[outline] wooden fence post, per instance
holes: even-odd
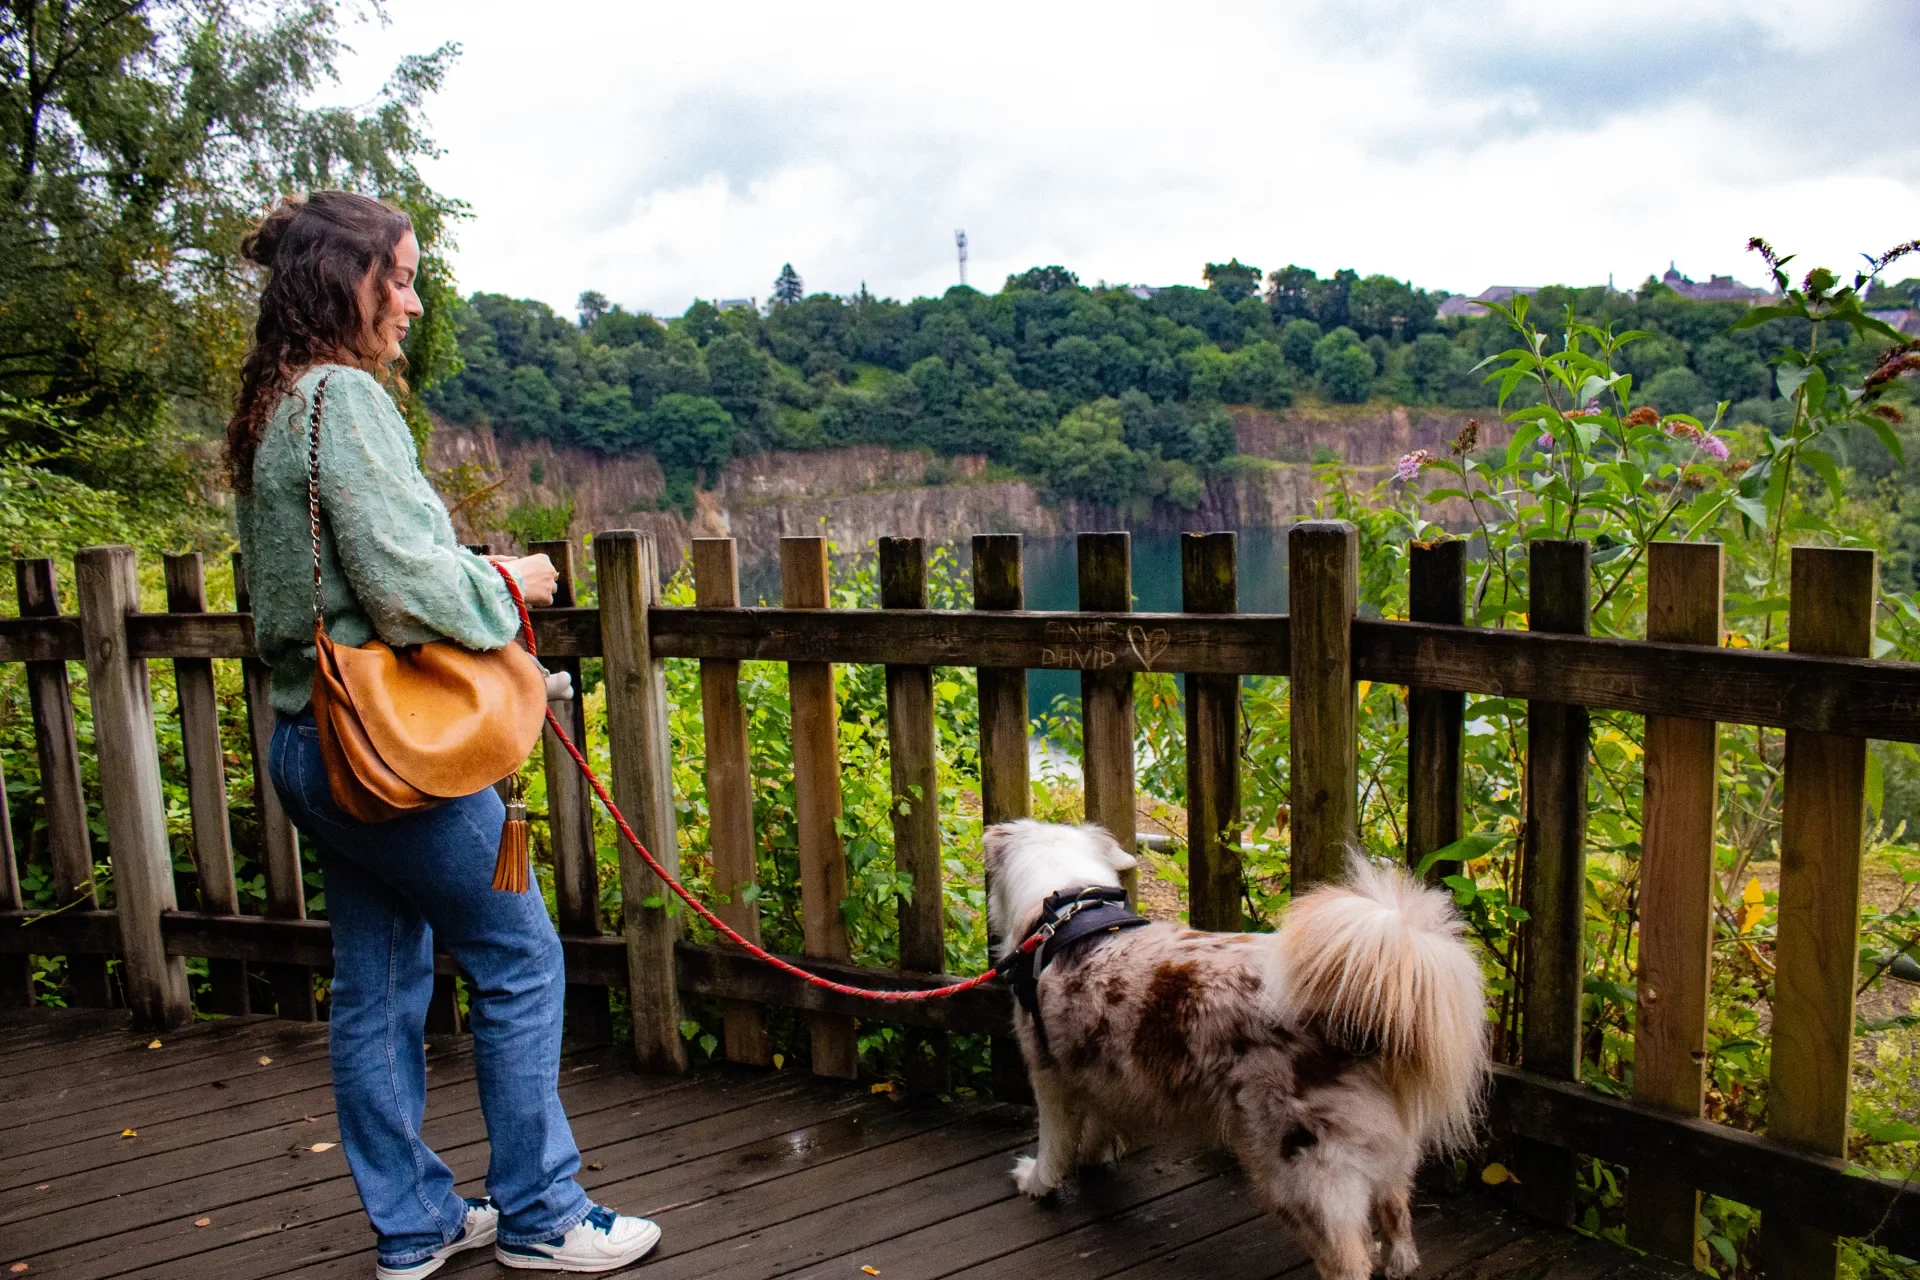
[[[259,826],[267,918],[304,919],[306,914],[303,867],[295,829],[284,811],[270,777],[271,744],[277,717],[271,703],[271,673],[257,656],[243,659],[243,684],[252,755],[255,814]],[[279,1017],[307,1021],[317,1018],[312,969],[304,966],[273,964],[260,966]],[[250,593],[243,555],[237,552],[232,556],[237,612],[250,613]]]
[[[601,936],[600,895],[591,794],[573,761],[550,728],[542,731],[542,759],[548,807],[548,826],[552,849],[557,922],[563,936],[594,937]],[[603,987],[569,982],[566,1001],[566,1034],[584,1045],[610,1042],[612,1027],[607,990]],[[580,662],[573,658],[542,658],[548,670],[569,674],[575,696],[548,704],[575,743],[585,752],[587,742]],[[530,543],[528,554],[546,554],[555,567],[557,577],[553,607],[573,607],[576,603],[574,543],[563,539]]]
[[[912,876],[912,897],[898,901],[900,965],[904,969],[941,974],[946,968],[937,752],[932,668],[888,664],[885,668],[896,868]],[[923,610],[927,608],[926,555],[922,538],[882,537],[877,544],[882,608]],[[904,1075],[911,1095],[935,1096],[949,1089],[948,1037],[945,1033],[912,1026],[906,1029]]]
[[[809,957],[845,961],[852,956],[841,907],[847,893],[846,857],[837,824],[843,809],[839,765],[839,724],[831,663],[789,663],[789,679],[796,818],[798,832],[804,943]],[[829,560],[824,537],[782,537],[781,542],[782,604],[788,608],[823,609],[829,606]],[[858,1053],[854,1019],[845,1015],[815,1014],[810,1017],[813,1072],[819,1075],[853,1080],[858,1075]]]
[[[729,925],[757,946],[762,938],[757,902],[746,891],[757,884],[757,864],[748,727],[739,687],[740,662],[729,660],[702,660],[700,664],[710,845],[715,889],[722,898],[715,909]],[[694,538],[691,544],[697,606],[704,608],[734,608],[740,605],[736,544],[732,538]],[[758,1066],[770,1066],[773,1053],[765,1007],[748,1001],[725,1001],[722,1005],[725,1054],[729,1061]]]
[[[1023,669],[983,667],[976,670],[980,715],[980,768],[983,826],[990,826],[1031,816],[1032,798],[1029,750],[1030,725],[1027,672]],[[971,542],[974,610],[1025,610],[1021,536],[1016,534],[975,535]],[[994,1036],[990,1046],[993,1097],[1001,1101],[1031,1104],[1032,1095],[1017,1041],[1008,1036]],[[990,949],[999,939],[989,937]]]
[[[1718,727],[1715,722],[1650,715],[1645,720],[1642,842],[1639,901],[1640,912],[1633,1090],[1638,1101],[1693,1117],[1702,1114],[1713,915],[1714,836],[1717,812]],[[1717,646],[1722,634],[1725,559],[1719,544],[1659,542],[1648,547],[1647,640]],[[1627,1192],[1627,1233],[1635,1246],[1691,1266],[1700,1193],[1691,1185],[1650,1164],[1630,1168]]]
[[[212,660],[180,657],[173,664],[187,778],[194,861],[197,875],[199,910],[220,915],[239,915],[222,747]],[[196,552],[163,557],[169,613],[204,613],[208,610],[202,556]],[[240,1016],[249,1012],[248,980],[245,961],[208,959],[209,1011]]]
[[[1136,849],[1134,674],[1089,668],[1080,672],[1083,752],[1083,784],[1086,821],[1103,826],[1130,855]],[[1078,608],[1083,611],[1128,612],[1132,610],[1130,536],[1127,532],[1081,533],[1076,540],[1078,579]],[[1138,872],[1134,869],[1121,874],[1130,902],[1137,896]],[[1122,633],[1093,646],[1097,655],[1111,650],[1128,640]]]
[[[1459,840],[1462,835],[1462,798],[1461,787],[1465,694],[1416,686],[1408,688],[1408,782],[1407,865],[1416,868],[1428,855]],[[1413,542],[1409,549],[1409,613],[1410,621],[1458,626],[1465,624],[1465,540],[1445,538],[1431,542]],[[1458,873],[1459,862],[1437,862],[1427,873],[1431,884]]]
[[[1784,785],[1770,1084],[1767,1112],[1767,1136],[1832,1156],[1846,1155],[1862,865],[1866,832],[1866,739],[1790,730],[1785,735]],[[1877,556],[1872,550],[1794,547],[1791,561],[1789,649],[1797,653],[1860,658],[1870,656],[1877,594]],[[1770,1277],[1832,1277],[1838,1267],[1834,1235],[1767,1214],[1756,1252]]]
[[[1186,675],[1185,680],[1186,775],[1188,819],[1188,918],[1192,928],[1236,933],[1244,928],[1242,860],[1240,842],[1240,678],[1232,675]],[[1236,536],[1232,533],[1189,533],[1182,537],[1182,607],[1185,612],[1219,614],[1237,611]]]
[[[1588,713],[1584,707],[1530,701],[1527,712],[1526,823],[1521,876],[1521,902],[1529,917],[1522,928],[1520,1044],[1525,1069],[1556,1080],[1579,1080],[1584,969],[1585,854],[1589,741]],[[1534,540],[1529,555],[1529,629],[1536,631],[1585,635],[1589,628],[1590,547],[1582,540]],[[1516,1148],[1518,1202],[1531,1214],[1552,1222],[1569,1222],[1573,1217],[1575,1154],[1521,1139]]]
[[[38,661],[25,663],[55,893],[59,907],[94,898],[92,837],[88,822],[67,664],[62,661]],[[51,559],[15,560],[17,598],[21,617],[51,617],[60,614],[55,566]],[[114,1004],[105,955],[71,955],[66,957],[66,999],[72,1007],[106,1008]]]
[[[651,654],[648,613],[658,594],[658,576],[653,537],[630,529],[603,532],[594,539],[614,798],[661,867],[677,877],[679,865],[664,662]],[[685,1071],[688,1057],[680,1029],[675,947],[680,934],[679,914],[668,912],[667,888],[623,841],[621,847],[622,883],[634,1046],[642,1069],[667,1072]]]
[[[146,662],[129,656],[125,617],[138,610],[139,589],[133,548],[122,546],[84,548],[76,557],[76,579],[106,822],[120,925],[127,1002],[137,1026],[167,1030],[191,1020],[192,1010],[183,959],[167,956],[161,930],[161,913],[176,906],[172,867]]]
[[[1293,527],[1288,540],[1290,667],[1290,828],[1292,893],[1296,894],[1340,876],[1348,848],[1358,839],[1357,710],[1352,668],[1351,630],[1358,603],[1358,530],[1345,521],[1307,521]]]

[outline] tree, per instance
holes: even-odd
[[[778,307],[790,305],[800,302],[805,296],[802,278],[796,273],[791,263],[785,263],[782,268],[772,287],[771,301],[773,306]]]
[[[1276,324],[1284,325],[1291,321],[1303,319],[1311,321],[1315,319],[1315,300],[1319,286],[1317,272],[1295,264],[1269,273],[1266,299]]]
[[[1361,403],[1368,399],[1376,367],[1374,356],[1359,340],[1353,330],[1341,326],[1318,341],[1313,348],[1314,370],[1327,397],[1339,403]]]
[[[1288,364],[1304,372],[1312,371],[1315,344],[1323,337],[1321,327],[1310,319],[1300,318],[1289,321],[1281,332],[1280,349]]]
[[[730,458],[737,428],[732,418],[720,404],[710,398],[675,393],[660,397],[646,416],[643,429],[646,443],[662,466],[669,469],[717,468]]]
[[[1130,448],[1124,440],[1121,408],[1117,400],[1106,398],[1079,407],[1050,429],[1028,437],[1021,443],[1028,463],[1050,488],[1064,495],[1110,506],[1126,505],[1138,496],[1152,474],[1152,456]]]
[[[1421,334],[1410,346],[1406,359],[1406,373],[1414,395],[1422,400],[1435,401],[1441,399],[1449,388],[1455,361],[1455,348],[1449,339],[1438,333]]]
[[[597,291],[590,290],[580,293],[577,304],[580,325],[581,329],[592,329],[609,309],[609,302],[605,295]]]
[[[1076,274],[1059,265],[1051,265],[1043,267],[1033,267],[1022,273],[1008,276],[1001,292],[1029,291],[1044,294],[1050,294],[1080,287]]]
[[[1208,263],[1203,270],[1203,277],[1207,282],[1209,290],[1231,304],[1259,293],[1261,279],[1260,268],[1240,263],[1236,257],[1224,264]]]
[[[340,47],[338,9],[331,4],[228,5],[202,0],[20,0],[0,12],[0,311],[0,392],[58,402],[97,439],[120,442],[96,457],[96,480],[129,492],[169,454],[148,444],[182,417],[211,424],[228,409],[257,281],[236,252],[240,237],[259,212],[281,194],[317,187],[345,187],[385,196],[411,213],[424,255],[417,287],[427,308],[406,342],[411,381],[420,390],[457,368],[453,291],[442,250],[462,206],[432,191],[414,165],[433,150],[419,112],[457,52],[452,45],[403,61],[369,107],[353,109],[307,106],[332,78]],[[0,426],[0,441],[62,451],[62,442],[12,420]]]

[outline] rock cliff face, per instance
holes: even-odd
[[[489,428],[439,427],[433,438],[428,468],[455,511],[462,537],[504,548],[514,545],[503,524],[517,502],[574,503],[573,536],[628,526],[655,534],[666,565],[677,564],[692,536],[731,536],[739,540],[743,563],[772,558],[782,536],[823,534],[856,549],[881,536],[901,535],[948,541],[978,533],[1017,533],[1046,538],[1097,529],[1130,528],[1138,532],[1170,532],[1283,525],[1312,512],[1322,489],[1312,476],[1312,460],[1330,454],[1356,466],[1369,486],[1402,454],[1419,447],[1442,455],[1469,417],[1460,411],[1360,408],[1308,409],[1276,413],[1243,407],[1232,410],[1241,452],[1269,464],[1210,479],[1199,507],[1188,513],[1160,503],[1144,520],[1090,504],[1054,500],[1023,480],[991,479],[985,458],[958,458],[940,464],[928,453],[870,446],[802,453],[772,452],[732,460],[710,489],[697,491],[692,520],[659,508],[665,477],[650,455],[610,457],[546,442],[505,440]],[[468,495],[495,485],[476,500]]]

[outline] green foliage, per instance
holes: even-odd
[[[1362,403],[1370,396],[1376,367],[1374,356],[1351,329],[1343,326],[1335,329],[1317,341],[1312,348],[1313,369],[1323,392],[1330,400],[1341,403]]]
[[[1216,293],[1230,304],[1258,294],[1261,283],[1261,273],[1258,267],[1240,263],[1236,257],[1226,263],[1207,263],[1203,270],[1203,276],[1210,291]]]
[[[551,504],[543,503],[529,495],[509,509],[504,521],[504,528],[522,548],[538,541],[555,541],[567,539],[571,530],[576,504],[570,497]]]
[[[228,6],[186,0],[11,5],[0,22],[0,297],[0,391],[59,404],[104,441],[123,440],[128,447],[71,454],[14,418],[0,442],[42,449],[52,469],[141,501],[175,482],[166,467],[152,465],[180,425],[202,432],[225,415],[250,320],[253,273],[236,255],[240,235],[261,210],[284,192],[341,185],[383,195],[412,214],[424,254],[417,286],[427,311],[411,328],[406,351],[415,385],[427,386],[458,367],[444,246],[461,206],[432,192],[413,165],[434,148],[422,130],[420,109],[456,54],[452,46],[403,61],[370,105],[354,110],[306,105],[332,80],[340,46],[338,13],[329,5]]]

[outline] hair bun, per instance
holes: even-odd
[[[305,206],[305,200],[299,197],[286,197],[279,200],[269,213],[243,237],[240,248],[243,257],[261,266],[273,267],[280,244],[288,228]]]

